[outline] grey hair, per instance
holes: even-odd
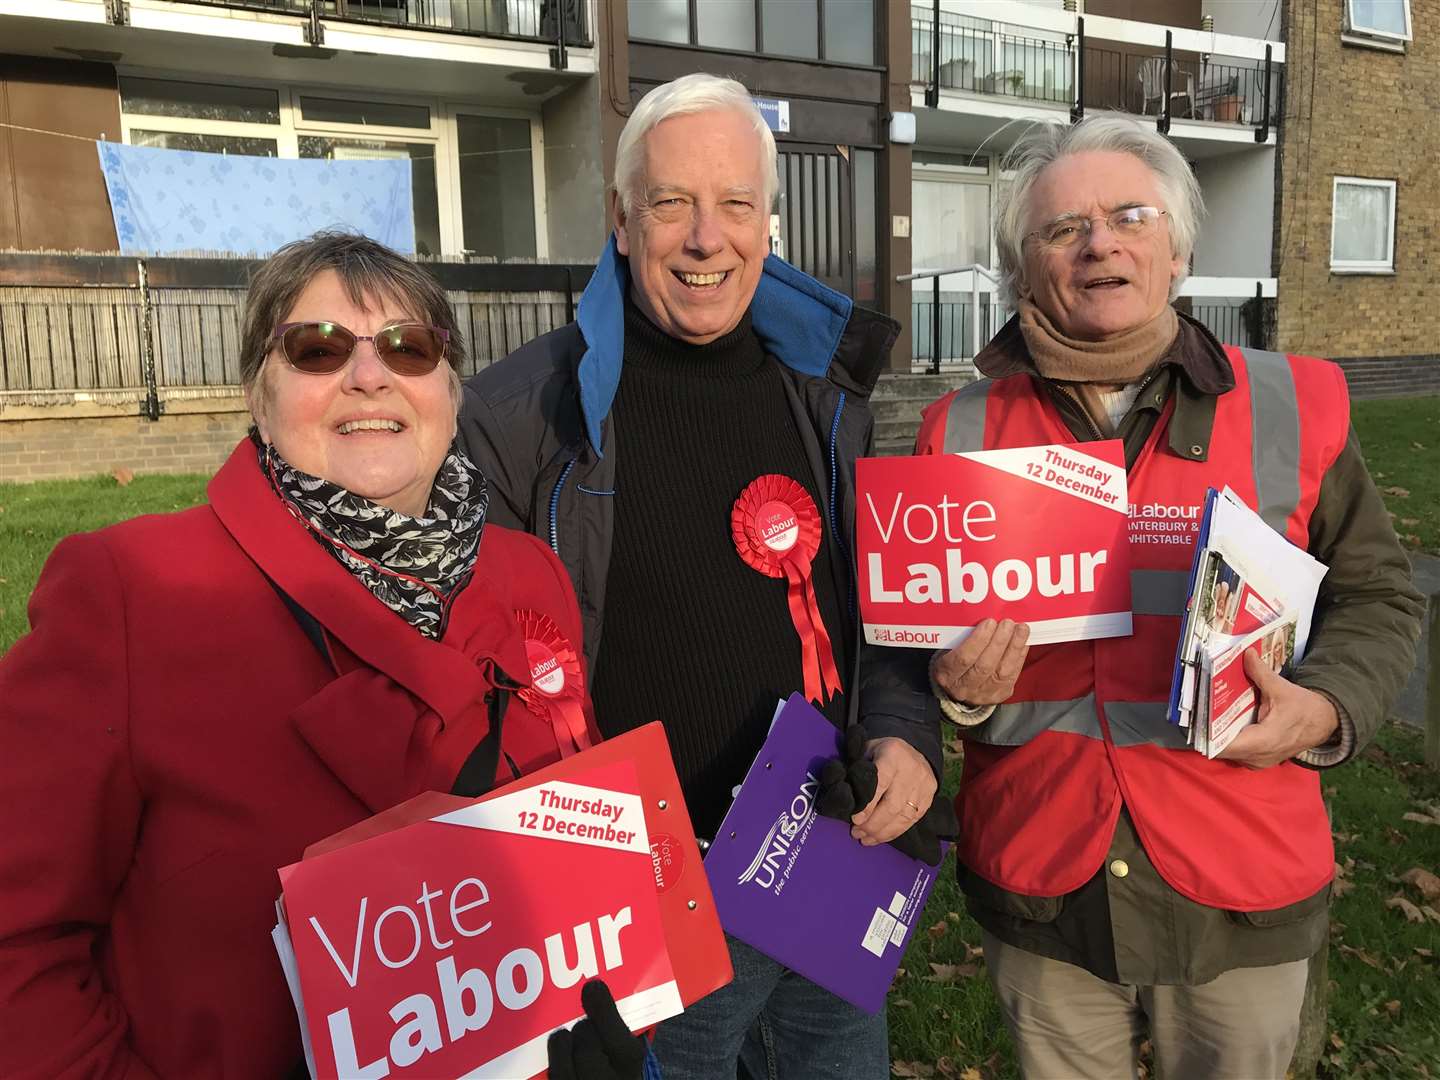
[[[458,374],[467,352],[446,293],[431,274],[398,252],[360,234],[328,229],[279,248],[256,270],[249,283],[241,329],[240,382],[248,396],[253,389],[269,351],[274,328],[285,319],[299,297],[315,276],[327,270],[335,272],[352,302],[362,304],[367,297],[387,297],[401,303],[410,315],[448,332],[446,356],[452,372]]]
[[[1124,152],[1137,158],[1150,169],[1166,205],[1173,255],[1187,267],[1205,210],[1201,189],[1188,162],[1169,139],[1138,121],[1117,113],[1104,113],[1088,116],[1072,126],[1045,122],[1034,124],[1020,137],[1002,161],[1002,170],[1014,170],[1013,180],[1000,201],[996,231],[1001,300],[1013,310],[1018,299],[1030,292],[1025,276],[1023,245],[1026,234],[1032,226],[1028,219],[1030,196],[1041,173],[1061,158],[1083,152]],[[1183,268],[1171,284],[1170,295],[1173,300],[1189,271]]]
[[[669,118],[714,110],[732,110],[743,114],[750,122],[761,144],[763,157],[763,198],[767,212],[773,205],[778,190],[777,155],[774,137],[745,86],[736,80],[701,72],[686,75],[652,89],[636,104],[619,137],[616,156],[614,186],[622,209],[628,216],[638,193],[636,189],[644,168],[644,139],[655,126]]]

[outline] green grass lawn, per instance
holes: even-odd
[[[1325,775],[1343,878],[1333,912],[1330,1030],[1321,1076],[1440,1077],[1440,881],[1425,874],[1440,874],[1440,775],[1421,766],[1419,739],[1414,732],[1391,724],[1357,763]],[[1016,1076],[1012,1047],[984,975],[978,928],[967,915],[948,862],[892,992],[889,1013],[896,1075],[976,1079]],[[150,476],[122,486],[109,477],[28,485],[0,484],[0,654],[26,629],[25,603],[48,553],[63,536],[143,514],[183,508],[204,500],[205,476]],[[1408,546],[1440,552],[1440,397],[1356,402],[1353,418],[1371,468]],[[959,771],[952,761],[948,788],[954,791]]]
[[[108,475],[79,480],[45,481],[32,484],[0,484],[0,655],[29,627],[25,606],[46,558],[55,545],[68,534],[92,530],[140,515],[187,508],[203,501],[208,477],[196,475],[138,477],[124,487]]]
[[[1368,465],[1392,515],[1397,532],[1407,547],[1440,554],[1440,396],[1425,397],[1358,401],[1352,404],[1352,418]]]

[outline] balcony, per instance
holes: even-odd
[[[1284,45],[1278,42],[1036,8],[1009,3],[978,4],[972,0],[947,0],[911,8],[912,98],[921,109],[921,137],[941,143],[972,143],[999,135],[999,151],[1014,136],[1004,134],[1005,125],[1016,119],[1064,121],[1096,110],[1116,110],[1154,118],[1158,128],[1183,144],[1191,158],[1234,152],[1247,143],[1274,144],[1282,111]],[[1003,22],[989,16],[1023,17],[1027,22]]]
[[[179,0],[186,5],[254,11],[339,22],[365,24],[495,38],[552,43],[559,41],[556,8],[564,7],[564,43],[587,48],[592,43],[586,22],[584,0],[457,0]]]

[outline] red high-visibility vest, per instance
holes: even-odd
[[[1035,896],[1058,896],[1080,887],[1100,868],[1124,802],[1146,851],[1162,878],[1181,894],[1204,905],[1247,912],[1281,907],[1315,894],[1331,879],[1335,858],[1317,773],[1290,761],[1261,771],[1204,756],[1185,747],[1184,733],[1165,716],[1173,666],[1206,488],[1228,486],[1296,545],[1308,547],[1308,525],[1323,477],[1347,441],[1350,403],[1339,367],[1319,359],[1227,347],[1237,386],[1218,398],[1209,451],[1195,446],[1191,460],[1167,446],[1173,394],[1128,476],[1131,520],[1133,636],[1033,647],[1012,698],[982,724],[968,730],[963,779],[956,807],[961,822],[958,856],[978,875],[1009,891]],[[916,444],[920,453],[958,452],[1077,441],[1045,391],[1024,374],[976,382],[929,406]]]

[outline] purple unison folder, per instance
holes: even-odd
[[[784,704],[705,858],[705,868],[724,930],[872,1015],[883,1008],[887,992],[939,870],[887,846],[865,847],[851,837],[848,823],[818,816],[814,808],[821,765],[839,754],[839,731],[797,693]]]

